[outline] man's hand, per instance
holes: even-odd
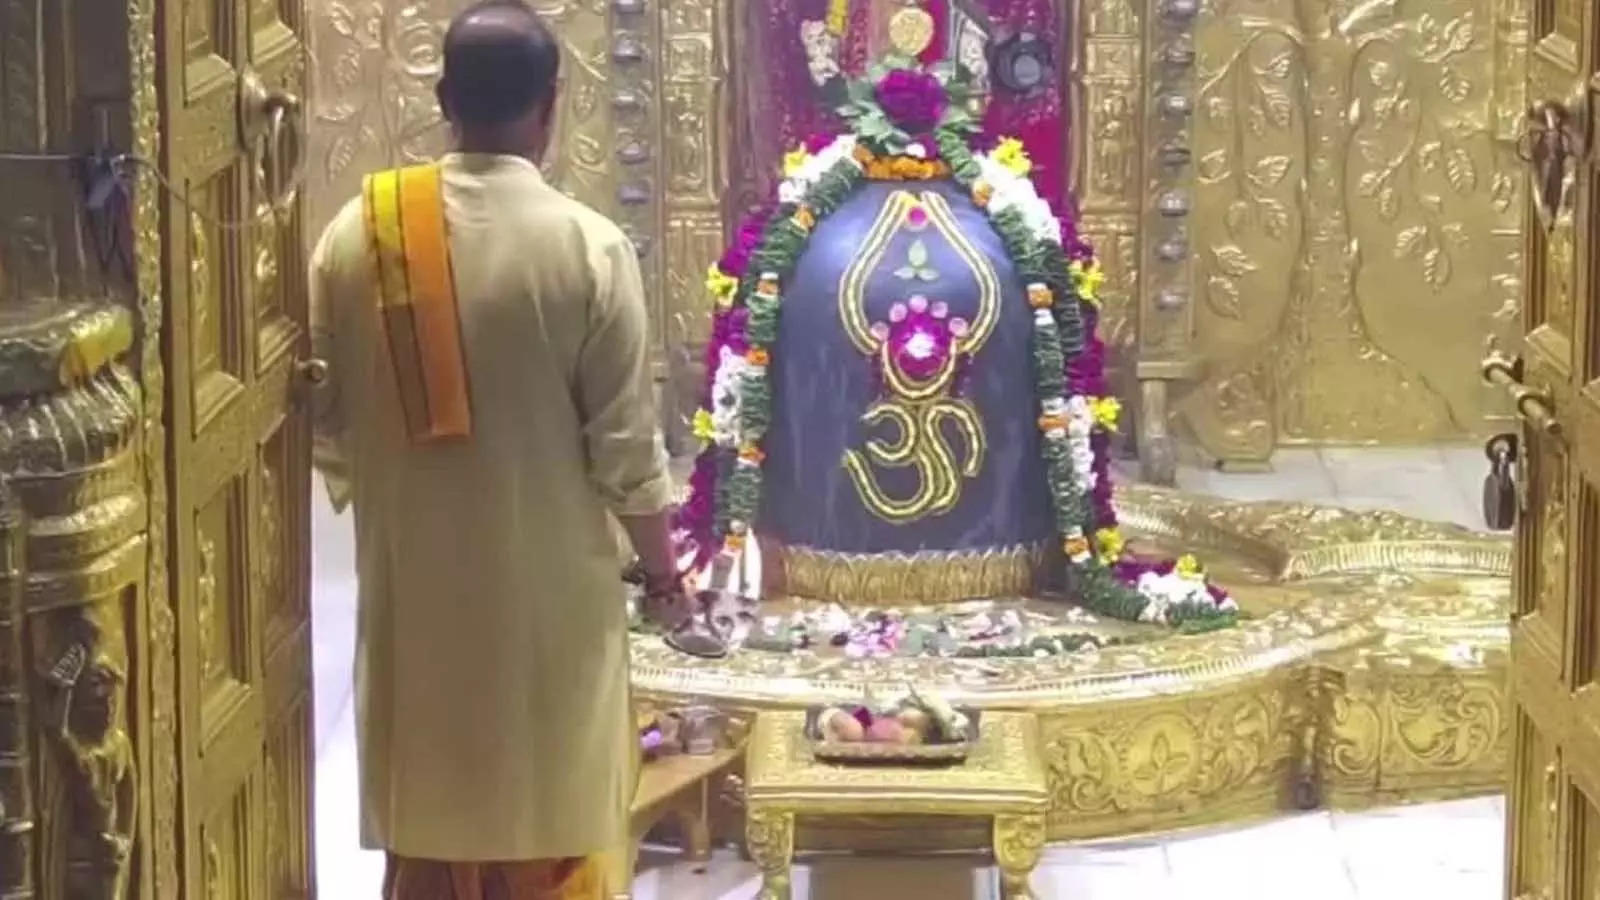
[[[647,619],[666,630],[675,630],[682,627],[691,620],[694,614],[693,602],[681,579],[676,574],[666,575],[648,574],[645,581],[644,604],[643,612]]]

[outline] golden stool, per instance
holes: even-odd
[[[1029,879],[1043,848],[1049,799],[1036,721],[1031,714],[986,711],[980,720],[980,738],[965,763],[948,766],[835,765],[815,760],[805,733],[805,714],[797,712],[764,712],[758,716],[749,746],[746,787],[746,843],[763,876],[762,900],[789,900],[796,820],[837,817],[947,817],[992,819],[992,853],[1001,872],[1004,895],[1009,900],[1030,899]]]

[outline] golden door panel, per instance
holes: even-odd
[[[298,524],[298,517],[292,507],[287,484],[292,478],[292,453],[303,448],[287,432],[282,419],[257,450],[254,497],[253,581],[252,586],[260,600],[263,626],[263,643],[269,654],[297,631],[308,615],[301,592],[290,589],[290,581],[296,574],[291,547],[296,541],[290,530]]]
[[[1516,575],[1520,581],[1515,593],[1517,608],[1516,631],[1543,657],[1545,670],[1558,676],[1564,669],[1565,637],[1568,612],[1567,557],[1568,549],[1567,480],[1567,458],[1554,440],[1540,439],[1526,453],[1525,475],[1527,479],[1525,519],[1518,535],[1519,553]]]
[[[248,250],[248,287],[255,318],[255,365],[258,370],[269,367],[277,357],[292,350],[298,329],[285,306],[286,278],[294,279],[294,270],[286,270],[284,263],[295,259],[295,255],[285,252],[285,241],[298,239],[296,235],[289,235],[272,219],[271,205],[258,202],[254,205],[255,220],[250,229],[251,238]]]
[[[267,889],[261,896],[267,898],[309,896],[311,889],[311,837],[308,825],[312,818],[310,773],[311,757],[310,711],[308,695],[282,719],[269,725],[263,776],[263,844]]]
[[[164,173],[190,194],[166,200],[163,269],[168,318],[167,419],[171,422],[168,478],[177,636],[177,792],[158,782],[157,810],[176,804],[177,819],[159,824],[157,871],[177,865],[179,884],[160,900],[257,899],[308,895],[310,882],[308,849],[311,735],[306,727],[310,656],[305,556],[309,463],[295,357],[306,345],[303,263],[294,171],[303,155],[304,46],[298,34],[304,17],[300,0],[157,0],[162,53],[185,64],[160,66]],[[269,870],[264,851],[269,800],[279,847]]]
[[[1572,646],[1569,652],[1574,660],[1574,686],[1587,706],[1600,711],[1600,604],[1590,599],[1600,597],[1600,553],[1590,549],[1600,547],[1600,491],[1593,482],[1580,475],[1575,508],[1573,547],[1577,549],[1576,557],[1574,594],[1583,601],[1574,605],[1575,622],[1572,630]],[[1600,722],[1600,715],[1594,715],[1595,722]]]
[[[1576,222],[1592,229],[1586,186],[1580,191],[1578,162],[1569,160],[1549,181],[1550,186],[1542,192],[1535,186],[1534,204],[1543,203],[1555,213],[1549,228],[1532,228],[1533,258],[1539,262],[1530,271],[1530,304],[1524,320],[1531,338],[1561,363],[1570,364],[1570,350],[1574,332],[1574,312],[1578,303],[1580,252]],[[1546,2],[1536,3],[1528,70],[1530,100],[1567,102],[1585,79],[1586,40],[1582,32],[1581,5],[1576,12],[1563,0],[1546,7]]]
[[[228,30],[223,26],[226,0],[185,0],[182,7],[184,46],[186,50],[185,61],[191,64],[201,62],[211,57],[221,57],[224,48],[218,46],[215,36]]]
[[[251,805],[247,783],[230,801],[223,802],[206,820],[200,831],[200,844],[203,848],[203,884],[189,893],[201,900],[252,900],[261,895],[252,889],[251,867],[252,835],[256,832],[251,826]]]
[[[231,168],[191,188],[191,195],[196,198],[189,213],[187,280],[188,284],[191,417],[197,429],[203,428],[239,390],[243,374],[242,361],[234,338],[238,317],[234,293],[230,288],[235,258],[232,243],[222,225],[237,218],[237,180]]]
[[[1509,841],[1510,855],[1508,870],[1510,896],[1516,900],[1526,897],[1536,900],[1553,896],[1559,815],[1559,762],[1553,746],[1525,714],[1519,713],[1515,769],[1507,807],[1508,817],[1515,825]]]
[[[1600,900],[1600,806],[1583,790],[1575,786],[1571,791],[1568,799],[1571,821],[1571,845],[1576,851],[1573,858],[1570,893],[1577,900]]]
[[[250,645],[248,596],[243,575],[243,485],[235,479],[214,495],[195,516],[194,614],[201,708],[202,734],[212,734],[246,699],[254,677],[247,659]]]

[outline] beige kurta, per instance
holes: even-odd
[[[379,321],[360,201],[348,205],[323,235],[312,260],[312,316],[315,352],[330,362],[330,378],[318,395],[317,461],[336,497],[346,492],[355,507],[360,605],[356,667],[363,843],[407,856],[454,861],[517,860],[587,855],[611,847],[624,830],[636,737],[629,713],[626,617],[615,542],[606,513],[654,513],[670,503],[670,484],[656,428],[647,358],[648,324],[635,250],[616,225],[546,185],[534,165],[518,158],[460,155],[443,160],[446,215],[471,394],[474,434],[468,443],[418,448],[409,443]]]

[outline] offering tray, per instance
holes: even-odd
[[[961,709],[966,718],[966,732],[962,740],[909,744],[829,740],[822,733],[818,718],[826,708],[814,707],[806,712],[805,732],[816,760],[840,764],[895,765],[937,765],[965,762],[980,733],[981,710]]]

